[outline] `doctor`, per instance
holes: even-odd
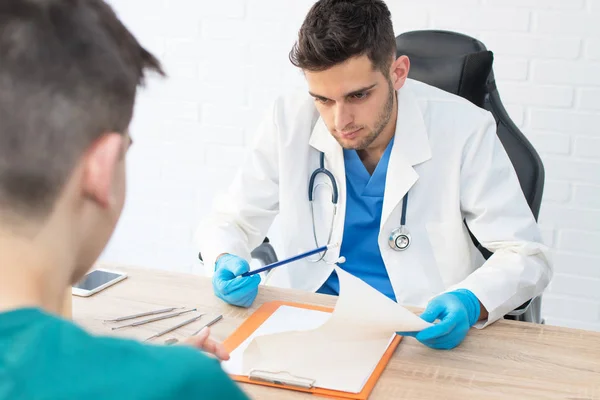
[[[470,327],[483,328],[544,291],[553,273],[536,222],[525,200],[512,165],[496,135],[494,116],[461,98],[407,78],[411,62],[405,55],[396,59],[395,39],[389,11],[382,0],[319,0],[310,10],[299,32],[299,38],[290,55],[290,61],[304,72],[309,92],[283,96],[273,103],[258,131],[249,155],[226,194],[217,199],[214,211],[201,227],[198,244],[210,269],[214,267],[213,284],[216,296],[231,304],[248,307],[256,297],[261,276],[238,277],[249,269],[250,251],[262,242],[276,215],[281,225],[282,257],[288,257],[332,242],[342,244],[313,259],[305,259],[270,271],[267,284],[336,295],[340,285],[332,267],[336,264],[401,304],[427,307],[421,318],[437,324],[415,335],[417,340],[432,348],[449,349],[461,343]],[[481,244],[495,254],[486,261],[473,244],[463,220]]]

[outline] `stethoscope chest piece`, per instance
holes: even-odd
[[[389,237],[388,242],[390,246],[393,250],[400,251],[406,250],[410,246],[411,242],[411,236],[405,226],[400,226],[392,231]]]

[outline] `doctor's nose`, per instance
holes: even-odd
[[[342,106],[338,106],[334,113],[335,113],[334,118],[334,126],[337,132],[344,132],[348,126],[352,124],[353,117],[350,111],[347,107]]]

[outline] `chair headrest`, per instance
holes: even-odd
[[[419,31],[402,34],[396,38],[398,56],[407,55],[411,63],[409,78],[420,81],[465,98],[479,107],[483,107],[487,88],[487,81],[492,71],[493,53],[489,51],[477,40],[464,35],[441,31]]]

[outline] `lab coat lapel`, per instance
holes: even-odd
[[[342,148],[328,130],[325,124],[320,117],[316,122],[310,138],[309,143],[316,150],[325,154],[325,167],[335,176],[338,186],[342,185],[342,181],[345,181],[345,168]]]
[[[417,100],[408,87],[403,87],[398,92],[398,112],[394,143],[391,152],[387,171],[381,222],[380,226],[382,227],[405,195],[419,178],[417,173],[413,167],[431,158],[431,151],[424,121]]]

